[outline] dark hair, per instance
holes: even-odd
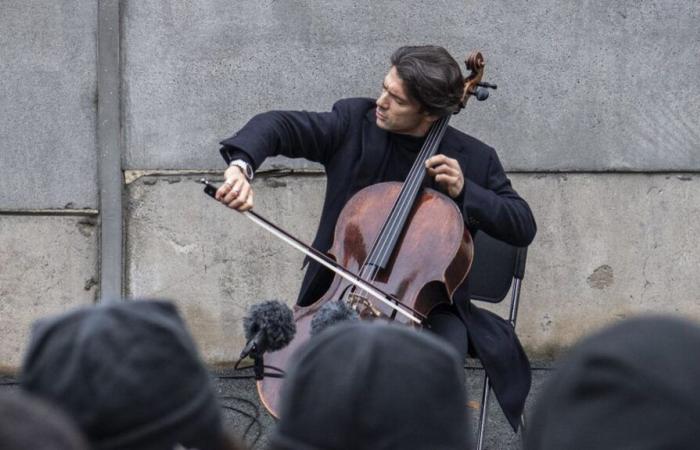
[[[456,112],[462,96],[464,79],[458,64],[443,47],[429,45],[427,46],[404,46],[395,51],[391,57],[391,63],[396,69],[399,76],[404,83],[409,96],[420,104],[429,114],[441,116]]]

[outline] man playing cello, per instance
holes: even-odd
[[[345,203],[361,188],[384,181],[404,181],[425,140],[431,125],[444,116],[457,112],[464,92],[464,79],[458,64],[442,46],[400,47],[391,57],[391,66],[383,81],[381,93],[376,100],[361,98],[344,99],[335,103],[331,112],[272,111],[254,116],[239,132],[222,142],[221,154],[229,165],[224,175],[225,182],[216,193],[216,198],[233,209],[244,211],[253,208],[253,191],[250,185],[254,172],[268,156],[281,155],[293,158],[305,158],[323,165],[327,176],[326,196],[313,247],[323,252],[330,248],[337,219]],[[494,149],[476,139],[449,126],[440,144],[438,153],[426,160],[425,167],[429,180],[428,186],[443,192],[457,205],[472,236],[480,230],[513,246],[528,246],[535,236],[536,226],[530,207],[511,186]],[[530,385],[530,369],[528,360],[510,324],[499,317],[470,304],[469,276],[453,294],[453,304],[442,304],[431,311],[425,324],[429,329],[449,342],[463,357],[469,354],[480,358],[492,382],[494,391],[510,423],[516,428]],[[308,265],[297,301],[297,305],[306,306],[321,297],[333,280],[333,273],[312,260]]]

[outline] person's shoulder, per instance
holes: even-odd
[[[364,123],[365,120],[371,120],[374,116],[375,100],[368,98],[357,97],[353,98],[347,98],[339,100],[333,105],[333,112],[337,114],[349,127],[357,127]]]
[[[495,149],[482,141],[462,131],[450,126],[446,131],[443,142],[447,144],[450,148],[454,148],[463,153],[467,153],[471,156],[479,156],[487,158],[496,154]]]
[[[353,98],[345,98],[337,101],[333,106],[334,110],[338,109],[341,110],[355,112],[364,113],[372,109],[376,106],[374,99],[361,97],[355,97]]]

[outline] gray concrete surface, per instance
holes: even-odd
[[[67,216],[44,217],[31,215],[19,216],[0,215],[0,333],[2,337],[0,348],[0,371],[16,370],[19,366],[28,341],[31,325],[36,319],[62,312],[76,306],[94,303],[97,287],[97,246],[96,221],[94,217]]]
[[[221,167],[216,152],[218,141],[230,135],[253,114],[270,109],[328,110],[336,99],[351,96],[376,96],[391,53],[399,45],[433,43],[444,45],[459,59],[473,49],[482,49],[487,61],[486,78],[500,86],[488,102],[470,105],[454,122],[498,149],[511,171],[699,170],[700,88],[696,80],[700,67],[700,9],[694,1],[660,2],[623,0],[579,3],[542,0],[527,3],[442,1],[426,4],[420,1],[280,1],[238,2],[235,7],[223,0],[178,3],[140,0],[126,2],[123,26],[125,163],[128,169],[211,169]]]
[[[275,426],[275,419],[269,415],[259,401],[253,380],[233,379],[229,377],[251,373],[247,370],[237,372],[230,369],[214,369],[212,372],[223,410],[223,415],[226,429],[246,444],[249,450],[258,450],[266,448],[269,437]],[[492,394],[485,434],[484,450],[520,450],[520,434],[515,434],[507,423]],[[472,422],[472,429],[466,431],[476,434],[483,381],[483,371],[478,364],[470,360],[465,370],[468,394],[471,406],[470,410]],[[542,361],[533,361],[533,383],[526,405],[526,417],[530,413],[535,402],[542,391],[545,383],[553,369],[552,361],[544,360]],[[17,388],[14,377],[0,375],[0,393]]]
[[[183,312],[208,361],[212,363],[229,362],[235,359],[244,343],[240,321],[250,305],[269,299],[279,299],[291,304],[295,300],[301,275],[302,255],[288,249],[285,244],[274,239],[243,216],[225,207],[204,194],[201,185],[194,182],[200,177],[174,177],[144,177],[127,186],[126,267],[127,293],[129,297],[140,298],[160,297],[174,300]],[[324,185],[323,178],[315,177],[261,177],[257,183],[256,210],[262,215],[308,242],[312,240],[321,205],[320,193]]]
[[[96,2],[75,0],[54,1],[3,0],[0,4],[0,209],[72,209],[93,208],[97,207],[96,163],[95,152],[96,74]]]
[[[700,321],[700,280],[695,274],[700,264],[697,236],[700,232],[700,176],[684,174],[612,174],[608,175],[570,174],[566,175],[520,175],[512,177],[515,188],[530,202],[539,226],[538,235],[529,249],[525,280],[523,284],[521,317],[518,327],[521,338],[532,355],[544,356],[558,353],[581,337],[608,323],[638,314],[657,313],[679,314]]]
[[[514,187],[529,201],[539,224],[538,235],[529,250],[518,331],[530,355],[553,357],[584,335],[614,320],[644,313],[674,313],[700,320],[700,280],[694,275],[700,263],[696,237],[700,232],[700,177],[685,175],[600,174],[556,175],[511,174]],[[128,293],[133,297],[170,297],[181,306],[209,362],[229,361],[242,344],[241,319],[249,305],[273,297],[293,303],[301,279],[300,256],[251,222],[206,197],[193,177],[149,176],[128,185],[127,252]],[[256,211],[310,242],[321,210],[324,181],[322,175],[260,176],[255,180]]]

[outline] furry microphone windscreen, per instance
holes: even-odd
[[[359,316],[356,311],[349,306],[344,300],[337,300],[335,301],[329,301],[318,310],[312,319],[310,333],[312,336],[316,335],[327,328],[341,322],[354,320],[358,320]]]
[[[243,320],[244,333],[248,341],[252,340],[261,330],[264,334],[265,344],[266,349],[273,351],[281,349],[289,343],[293,338],[296,332],[296,327],[292,310],[283,302],[276,300],[269,300],[250,307],[249,313]]]

